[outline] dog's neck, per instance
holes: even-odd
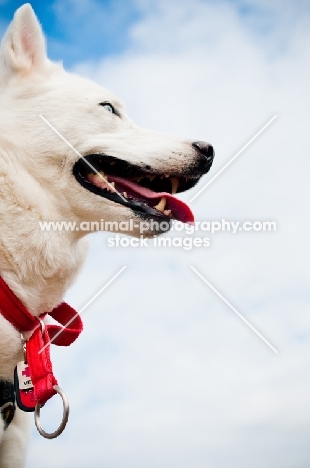
[[[24,171],[16,173],[7,153],[1,150],[0,144],[0,213],[2,213],[0,221],[0,274],[11,289],[32,314],[37,315],[50,311],[61,302],[67,289],[72,283],[86,256],[87,244],[83,238],[79,238],[72,232],[65,232],[41,230],[39,222],[43,220],[58,219],[66,219],[56,212],[49,193],[43,190],[41,186]]]

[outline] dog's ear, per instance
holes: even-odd
[[[30,4],[25,4],[15,12],[13,20],[9,26],[3,39],[1,45],[2,73],[5,72],[6,77],[19,72],[27,74],[33,70],[39,71],[44,69],[47,62],[45,39],[41,27],[35,14]]]

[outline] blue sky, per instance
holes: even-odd
[[[272,125],[191,205],[197,220],[276,220],[276,233],[219,233],[211,236],[211,247],[205,250],[108,249],[106,233],[90,236],[90,251],[85,267],[65,298],[79,310],[124,264],[128,268],[85,312],[85,332],[69,350],[53,350],[55,372],[71,403],[70,421],[63,436],[52,443],[41,438],[34,429],[28,464],[32,468],[102,468],[172,468],[307,468],[310,464],[310,391],[309,238],[309,141],[310,21],[309,2],[284,0],[206,1],[195,0],[165,1],[142,0],[104,2],[60,0],[54,3],[38,2],[32,3],[45,30],[50,55],[75,71],[115,91],[125,102],[129,115],[142,127],[213,143],[216,153],[214,165],[199,187],[211,179],[274,114],[279,115]],[[194,265],[280,352],[276,355],[248,329],[190,269]],[[0,23],[3,30],[19,2],[2,2]],[[53,402],[43,410],[46,423],[56,428],[58,402]],[[188,202],[195,192],[182,195]]]
[[[128,32],[131,25],[140,18],[142,13],[130,2],[123,0],[95,1],[89,2],[68,1],[48,2],[35,1],[31,3],[37,14],[48,39],[50,39],[48,49],[51,58],[55,60],[63,60],[65,65],[70,66],[83,58],[95,59],[106,55],[118,53],[127,48]],[[25,2],[19,1],[10,1],[1,6],[1,16],[6,22],[10,21],[16,9]]]

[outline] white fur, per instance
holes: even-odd
[[[122,104],[111,92],[90,81],[65,71],[60,64],[53,63],[46,57],[44,36],[31,6],[27,3],[16,11],[14,18],[3,39],[0,52],[0,263],[1,275],[18,297],[35,316],[50,310],[60,303],[67,288],[73,281],[85,258],[86,248],[82,232],[44,232],[39,229],[38,221],[45,220],[91,221],[101,219],[103,215],[105,220],[128,220],[134,216],[130,209],[91,193],[79,185],[72,174],[72,167],[78,157],[38,116],[42,114],[83,154],[102,152],[136,163],[147,163],[158,171],[167,172],[172,168],[186,168],[196,156],[190,142],[139,128],[127,117]],[[27,423],[28,415],[18,412],[12,423],[5,432],[0,421],[0,468],[19,468],[24,466],[28,434]],[[11,379],[16,362],[22,358],[20,335],[0,314],[0,378]],[[98,104],[103,101],[110,101],[121,114],[121,118],[115,117]]]

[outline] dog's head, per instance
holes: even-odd
[[[154,235],[166,229],[172,218],[188,223],[193,221],[193,216],[188,206],[173,195],[192,188],[211,167],[214,154],[212,145],[202,142],[193,142],[162,134],[141,129],[129,119],[120,100],[109,91],[94,83],[64,70],[61,65],[52,62],[46,57],[45,43],[41,28],[30,5],[25,5],[18,10],[2,42],[0,54],[0,86],[1,90],[0,141],[2,159],[1,164],[7,164],[11,170],[17,171],[20,184],[25,185],[25,190],[20,189],[22,196],[34,203],[42,218],[82,221],[123,221],[156,220],[143,235]],[[127,233],[138,234],[139,228]],[[165,228],[161,228],[163,220]]]

